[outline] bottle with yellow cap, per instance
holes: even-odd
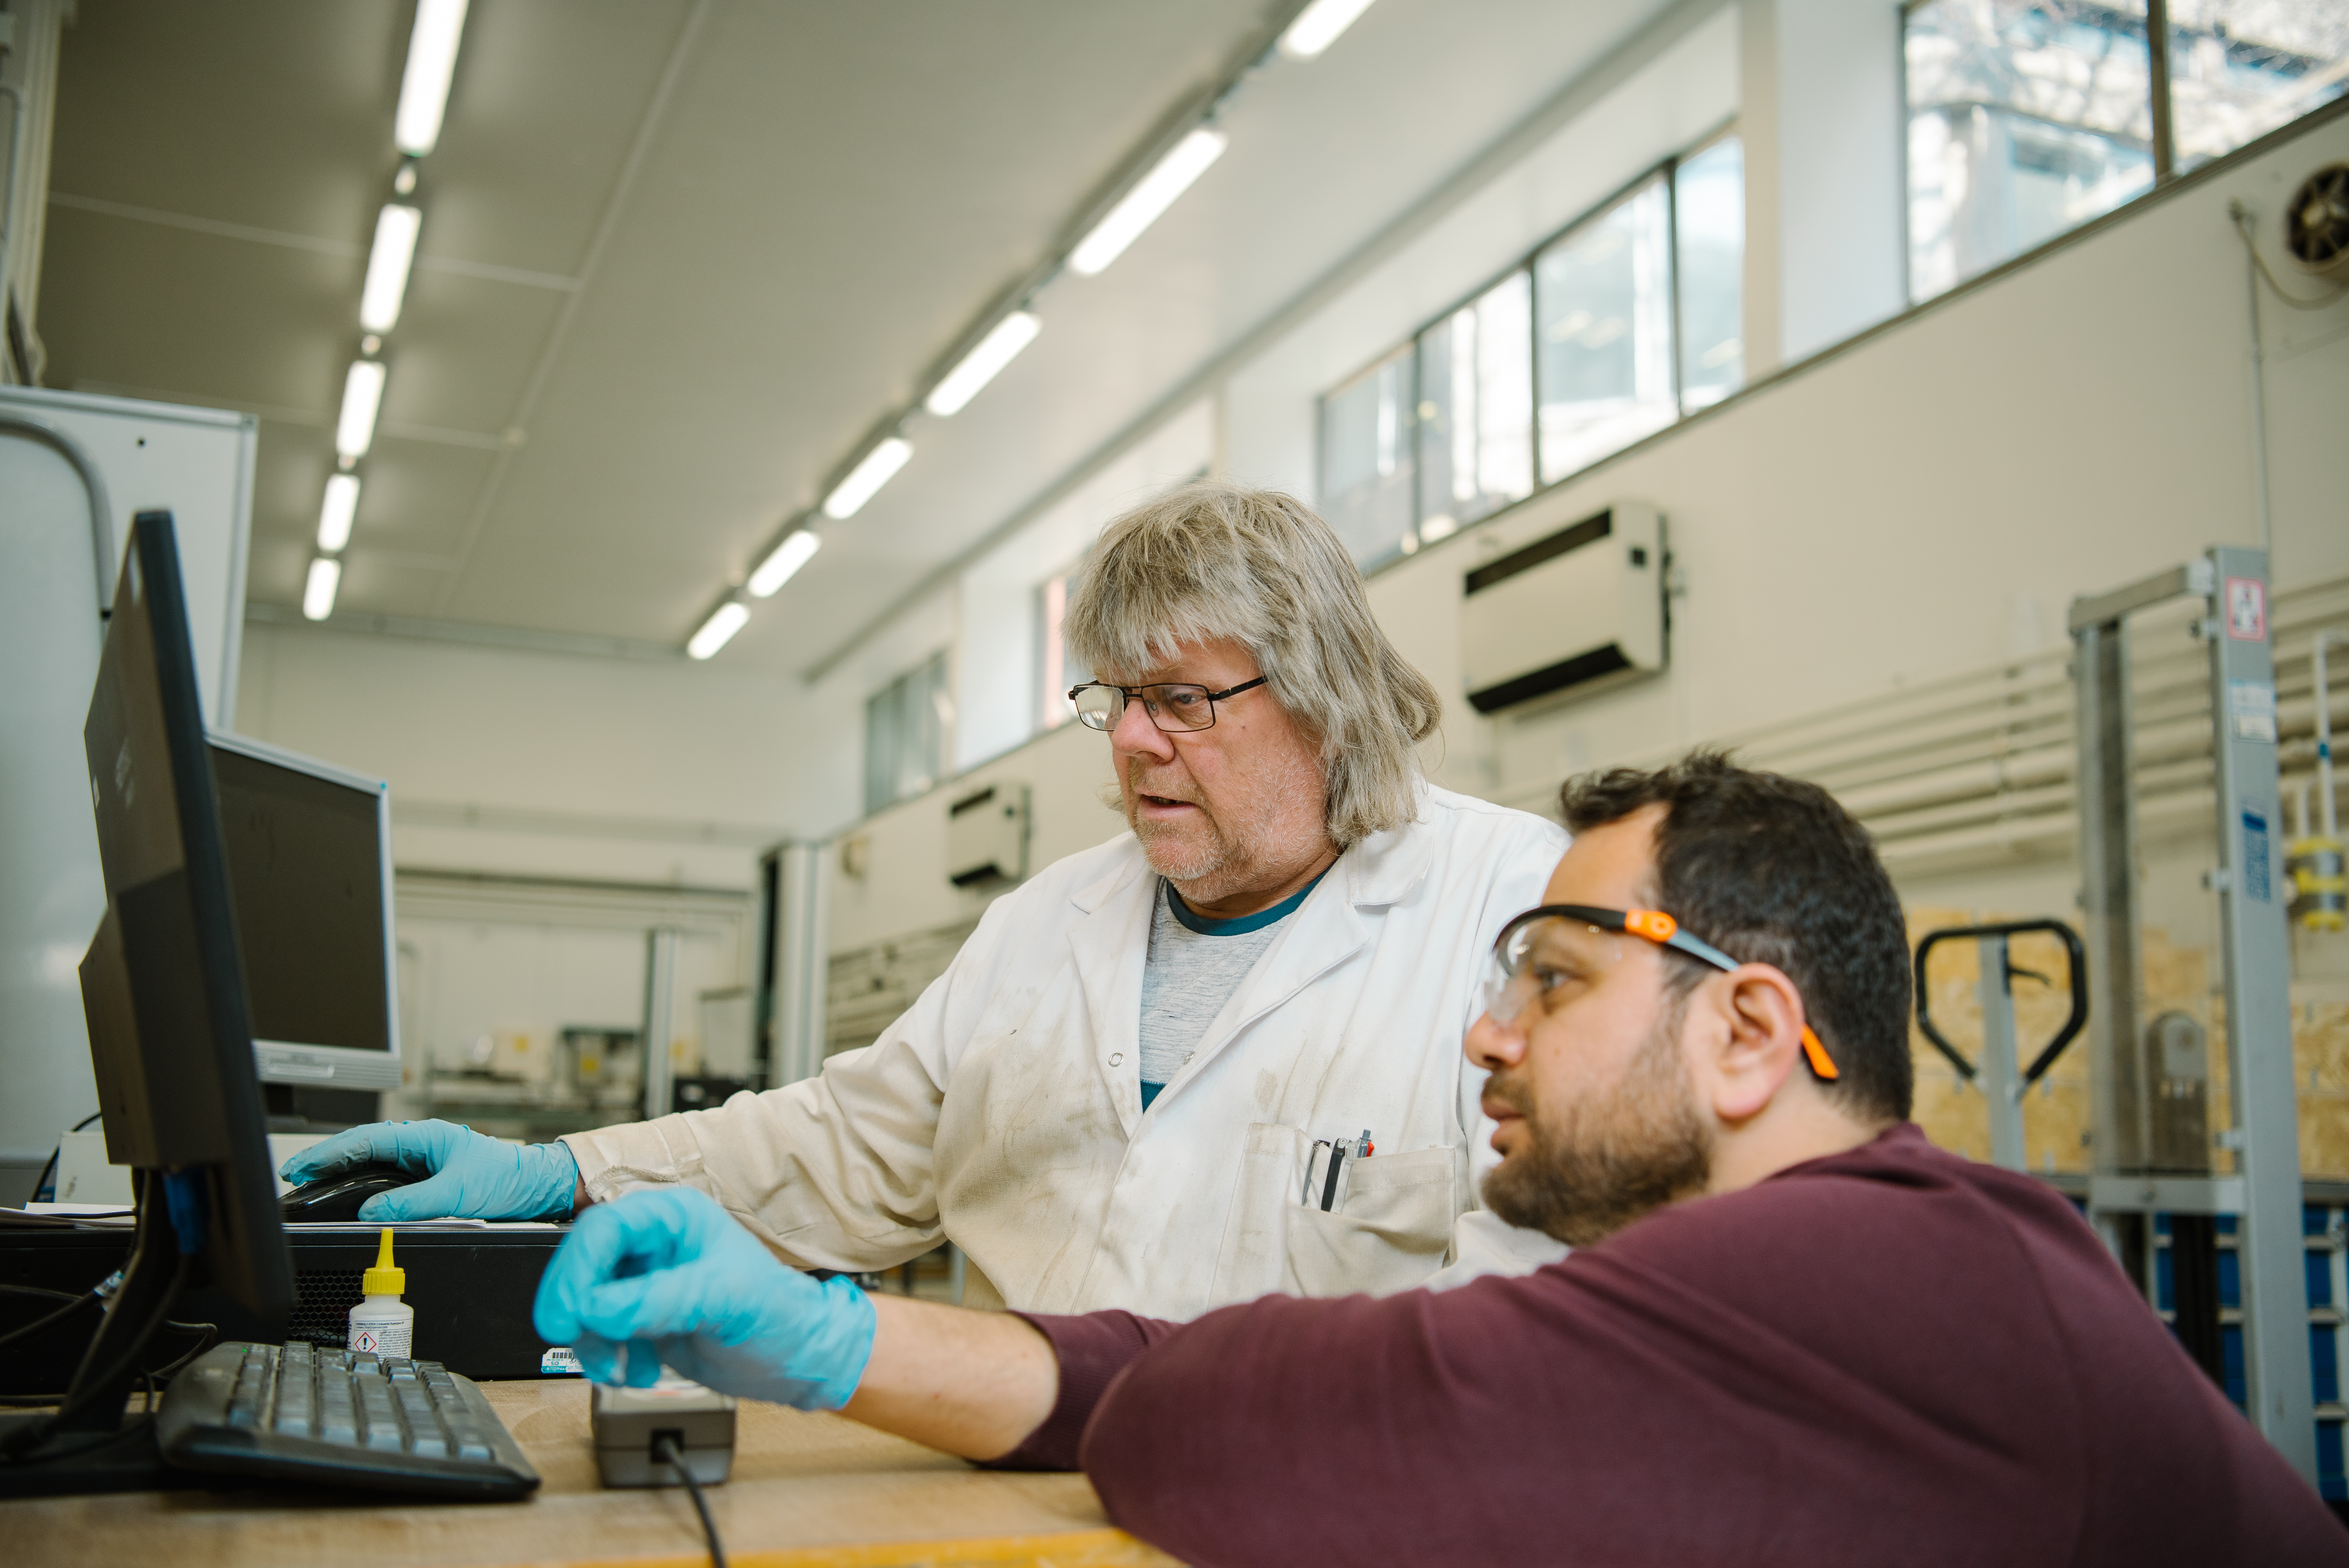
[[[363,1302],[350,1310],[347,1346],[353,1352],[368,1352],[386,1357],[409,1357],[412,1356],[414,1309],[400,1300],[405,1287],[405,1273],[393,1263],[393,1232],[388,1226],[381,1231],[377,1265],[364,1272],[362,1282]]]

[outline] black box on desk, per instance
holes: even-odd
[[[568,1227],[524,1229],[400,1230],[395,1232],[396,1260],[408,1276],[403,1300],[416,1311],[414,1355],[477,1380],[577,1375],[568,1351],[550,1349],[532,1326],[531,1313],[539,1280]],[[225,1295],[202,1288],[184,1293],[172,1311],[176,1322],[216,1324],[221,1338],[274,1343],[302,1339],[340,1349],[347,1342],[348,1311],[362,1299],[361,1274],[377,1262],[379,1226],[289,1228],[297,1295],[293,1319],[285,1326],[260,1324]],[[72,1295],[84,1293],[126,1264],[132,1237],[128,1228],[31,1229],[0,1228],[0,1282]],[[0,1349],[0,1394],[51,1393],[67,1386],[99,1317],[88,1306],[44,1332]],[[31,1322],[65,1305],[55,1298],[0,1292],[0,1333]],[[160,1337],[151,1365],[161,1366],[195,1342],[184,1334]]]

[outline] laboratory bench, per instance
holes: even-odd
[[[175,1568],[463,1568],[521,1563],[678,1568],[708,1562],[702,1532],[683,1489],[607,1490],[600,1486],[589,1437],[588,1385],[575,1379],[484,1382],[481,1386],[543,1479],[527,1502],[442,1504],[263,1486],[0,1501],[0,1537],[11,1563],[117,1568],[123,1563],[169,1563]],[[747,1401],[740,1406],[731,1480],[706,1491],[728,1560],[739,1568],[974,1568],[1050,1563],[1053,1568],[1174,1568],[1174,1560],[1110,1526],[1092,1486],[1078,1473],[998,1473],[833,1416]]]

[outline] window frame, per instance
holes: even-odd
[[[1330,396],[1350,389],[1402,351],[1410,351],[1413,396],[1406,406],[1409,425],[1402,438],[1409,443],[1414,461],[1413,521],[1402,540],[1383,552],[1357,562],[1365,576],[1423,548],[1418,531],[1426,519],[1417,453],[1420,418],[1419,346],[1424,335],[1519,273],[1526,275],[1530,306],[1527,313],[1528,359],[1533,397],[1532,458],[1533,483],[1529,494],[1462,527],[1463,532],[1572,480],[1616,454],[1610,452],[1550,480],[1545,479],[1542,462],[1539,289],[1534,271],[1535,260],[1557,242],[1612,211],[1652,181],[1662,181],[1666,216],[1667,313],[1671,329],[1670,379],[1673,414],[1656,434],[1694,416],[1686,407],[1682,363],[1682,313],[1677,173],[1682,166],[1725,139],[1742,137],[1742,117],[1732,115],[1679,150],[1647,165],[1421,322],[1412,331],[1363,359],[1317,394],[1313,402],[1314,471],[1317,505],[1325,500],[1319,492],[1329,459],[1326,407]]]
[[[2182,179],[2283,134],[2349,96],[2340,93],[2267,129],[2240,144],[2181,167],[2176,119],[2176,98],[2170,54],[2178,26],[2171,21],[2168,0],[2145,0],[2144,26],[2147,46],[2147,102],[2151,176],[2144,189],[2105,210],[2020,249],[1947,285],[1929,298],[1938,299],[2019,260],[2073,237],[2091,224],[2108,220],[2161,194]],[[1900,237],[1904,310],[1930,303],[1916,293],[1913,172],[1908,145],[1914,114],[1909,88],[1908,46],[1912,16],[1935,0],[1902,0],[1893,42],[1899,137]],[[2065,127],[2096,135],[2108,134],[2083,127]]]

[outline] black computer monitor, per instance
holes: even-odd
[[[84,735],[107,896],[106,913],[79,971],[109,1161],[132,1168],[138,1215],[129,1264],[56,1415],[8,1431],[0,1440],[0,1490],[95,1491],[118,1483],[93,1470],[119,1432],[143,1349],[183,1289],[210,1284],[280,1329],[294,1305],[293,1272],[269,1157],[236,928],[171,519],[161,511],[137,514],[119,581]]]
[[[211,752],[261,1082],[323,1090],[397,1089],[401,1083],[391,882],[388,785],[376,778],[238,736],[213,734]]]

